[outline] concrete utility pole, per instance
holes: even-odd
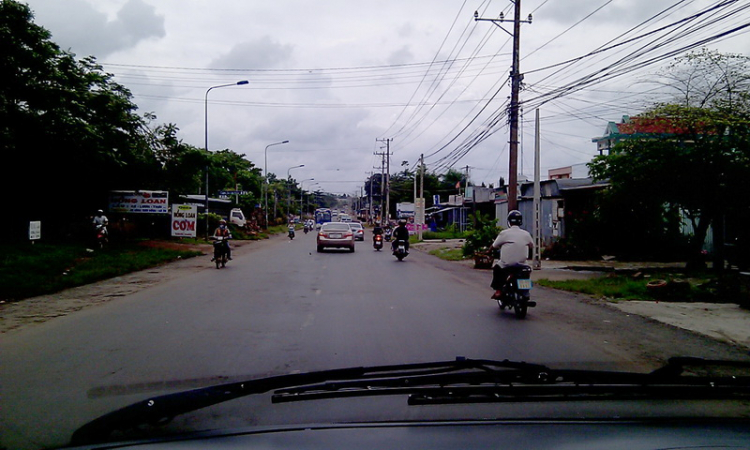
[[[505,19],[501,12],[499,19],[494,19],[480,18],[477,11],[474,15],[476,21],[487,21],[491,22],[513,37],[513,62],[510,75],[511,79],[511,99],[509,109],[510,134],[509,149],[509,170],[508,193],[508,211],[517,209],[518,165],[518,149],[519,139],[518,135],[519,125],[519,93],[523,76],[520,71],[520,27],[521,23],[532,23],[532,17],[530,13],[527,20],[521,20],[520,16],[521,0],[511,0],[514,4],[513,34],[501,27],[500,23],[511,21]]]
[[[534,212],[534,232],[533,269],[541,269],[541,198],[540,163],[540,122],[539,109],[535,110],[535,146],[534,169],[534,196],[533,200]]]
[[[385,180],[381,179],[381,186],[383,187],[385,198],[385,210],[383,210],[381,206],[381,224],[384,225],[388,222],[390,206],[390,191],[389,187],[390,173],[390,143],[393,138],[389,138],[385,139],[376,139],[377,142],[386,142],[386,150],[384,154],[385,160]],[[377,154],[383,155],[381,152]],[[382,206],[382,196],[381,198],[381,204]]]
[[[418,228],[418,238],[420,241],[422,240],[423,226],[425,222],[425,210],[424,187],[424,173],[425,169],[424,162],[424,156],[422,153],[420,156],[420,182],[419,195],[418,206],[414,209],[416,209],[417,217],[416,224]],[[416,185],[416,178],[415,183]]]
[[[381,153],[375,152],[375,155],[381,156],[380,177],[380,187],[379,206],[379,210],[380,218],[379,222],[382,226],[383,224],[384,195],[385,189],[384,185],[385,159],[385,153]],[[378,167],[374,167],[375,170]]]

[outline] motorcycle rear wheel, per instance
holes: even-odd
[[[527,314],[528,306],[527,299],[516,293],[515,296],[516,296],[514,309],[515,315],[517,319],[524,319]]]

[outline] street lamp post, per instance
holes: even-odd
[[[316,193],[312,191],[312,195],[308,195],[307,200],[307,206],[308,212],[310,209],[310,197],[316,195]],[[321,184],[316,182],[310,185],[309,188],[311,188],[316,185],[318,186]],[[315,217],[312,218],[315,219]]]
[[[313,178],[310,178],[300,181],[300,220],[302,220],[303,212],[303,183],[306,181],[312,181],[315,179]]]
[[[267,166],[267,152],[269,147],[276,145],[287,144],[289,140],[282,141],[270,144],[265,147],[264,156],[264,171],[265,175],[264,192],[264,202],[265,222],[266,230],[268,227],[268,201],[267,197],[269,185]]]
[[[291,191],[292,193],[291,184],[291,178],[290,171],[294,169],[304,167],[304,164],[303,164],[291,167],[288,169],[288,173],[287,182],[289,186],[288,189],[288,203],[287,216],[289,216],[291,212]]]
[[[208,135],[208,95],[211,90],[218,88],[240,85],[245,85],[250,82],[247,80],[243,80],[233,83],[211,86],[206,91],[204,99],[204,148],[207,154],[209,152]],[[206,235],[208,238],[209,229],[208,225],[209,205],[209,176],[208,165],[205,166],[205,204],[206,226]]]

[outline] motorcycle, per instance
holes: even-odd
[[[95,226],[95,230],[96,240],[96,244],[99,249],[103,249],[108,243],[108,233],[106,225],[100,224]]]
[[[215,262],[217,270],[218,269],[225,267],[228,260],[228,237],[218,236],[213,237],[214,255],[213,261]]]
[[[309,226],[307,225],[305,225],[303,230],[306,235],[309,231]]]
[[[290,240],[293,240],[295,236],[295,229],[290,227],[288,232],[288,236]]]
[[[402,240],[397,240],[394,245],[393,255],[397,257],[398,260],[401,261],[409,254],[407,250],[406,249],[406,241]]]
[[[386,242],[390,242],[392,238],[392,232],[390,229],[386,229],[385,234],[385,240]]]
[[[383,239],[382,235],[377,234],[379,235],[374,235],[373,242],[373,246],[375,250],[380,251],[383,247]]]
[[[528,308],[536,306],[536,302],[530,300],[530,290],[532,289],[531,274],[532,270],[530,266],[526,265],[517,265],[514,269],[508,276],[503,286],[501,298],[497,300],[501,310],[508,309],[513,309],[517,318],[522,319],[526,317]]]

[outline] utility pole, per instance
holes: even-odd
[[[468,228],[468,224],[467,209],[465,206],[468,189],[469,171],[470,166],[468,164],[465,168],[465,175],[464,196],[462,201],[461,214],[461,230],[465,232]],[[475,206],[474,201],[474,194],[473,196],[474,189],[472,189],[472,211]]]
[[[418,206],[415,205],[415,212],[417,216],[416,224],[418,228],[418,238],[421,242],[422,239],[423,227],[425,220],[425,210],[424,187],[424,156],[422,153],[420,156],[420,184]],[[415,183],[416,185],[416,178]]]
[[[376,139],[377,142],[386,142],[386,149],[385,153],[378,153],[385,156],[385,180],[383,180],[381,175],[381,184],[383,187],[385,198],[385,210],[382,209],[382,196],[381,199],[381,224],[384,225],[388,221],[390,208],[390,191],[389,187],[390,173],[390,143],[392,138],[385,139]]]
[[[530,13],[527,20],[521,20],[521,0],[511,0],[514,4],[513,33],[509,32],[502,27],[499,23],[511,21],[505,19],[503,14],[501,13],[498,19],[494,19],[480,18],[478,12],[474,13],[475,21],[488,21],[493,23],[507,33],[513,37],[513,61],[510,75],[511,81],[511,99],[509,109],[510,135],[509,148],[509,170],[508,193],[508,211],[517,209],[518,166],[519,122],[519,93],[523,76],[520,70],[520,27],[521,23],[532,23],[532,17]]]
[[[372,224],[373,222],[372,218],[373,214],[372,201],[372,192],[373,176],[374,172],[366,172],[369,176],[368,202],[368,207],[367,222],[368,224]]]
[[[380,219],[379,221],[380,225],[383,225],[383,216],[384,200],[385,184],[384,180],[385,164],[385,153],[381,153],[375,152],[375,155],[381,156],[380,177],[380,185],[379,208]],[[375,170],[378,167],[374,167]]]
[[[540,124],[539,109],[536,109],[535,118],[535,146],[534,169],[534,196],[533,200],[534,212],[534,228],[533,269],[541,269],[541,198],[540,163]]]

